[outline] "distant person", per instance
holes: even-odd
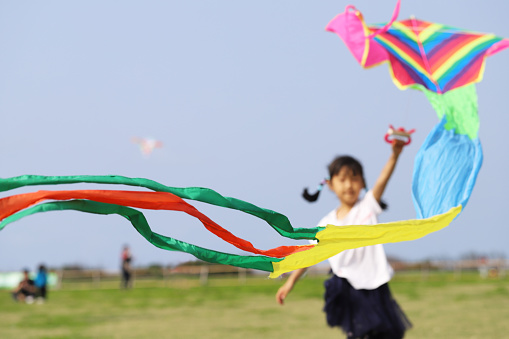
[[[122,280],[121,287],[126,289],[132,287],[132,266],[131,268],[132,256],[129,248],[130,247],[126,245],[123,249],[121,256],[121,262]]]
[[[389,264],[382,245],[376,245],[342,251],[328,260],[334,275],[325,282],[325,304],[324,309],[329,326],[339,326],[349,339],[357,338],[368,339],[400,339],[411,325],[391,294],[388,283],[394,271]],[[387,206],[381,202],[381,197],[392,174],[404,145],[403,141],[395,140],[392,144],[392,152],[378,179],[372,189],[368,190],[361,165],[357,160],[349,156],[336,157],[329,166],[329,177],[326,182],[331,190],[337,197],[340,203],[338,208],[334,209],[319,222],[318,226],[333,225],[340,227],[347,225],[377,224],[377,216]],[[282,305],[295,284],[307,269],[302,268],[293,271],[287,280],[278,290],[276,296],[277,302]]]
[[[28,269],[23,269],[23,278],[18,285],[17,288],[12,291],[12,295],[15,301],[24,301],[27,303],[32,303],[34,299],[35,292],[36,290],[35,285],[33,280],[29,278],[29,273]]]
[[[37,275],[34,282],[35,283],[36,291],[35,295],[39,303],[43,303],[46,301],[47,295],[47,270],[45,266],[46,265],[41,264],[39,267]]]

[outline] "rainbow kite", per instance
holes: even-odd
[[[347,6],[345,12],[338,15],[326,26],[326,30],[338,34],[363,68],[369,68],[388,61],[392,78],[395,84],[401,89],[416,85],[433,92],[441,94],[454,89],[481,81],[487,57],[509,47],[509,39],[504,39],[491,34],[476,33],[440,24],[423,21],[413,18],[396,22],[400,7],[400,0],[398,0],[391,21],[382,27],[375,25],[368,25],[364,22],[363,15],[352,5]]]
[[[332,226],[309,228],[294,228],[286,216],[235,198],[225,197],[210,189],[197,187],[179,188],[167,186],[148,179],[117,176],[43,176],[29,175],[0,179],[0,192],[27,186],[90,183],[135,186],[144,188],[149,191],[101,190],[41,191],[10,196],[0,199],[0,230],[10,223],[36,213],[59,210],[70,210],[98,214],[117,214],[127,219],[146,240],[162,249],[186,252],[205,261],[271,272],[270,277],[276,277],[286,272],[316,264],[344,250],[377,244],[414,240],[446,227],[463,209],[469,198],[482,162],[482,151],[478,136],[479,122],[477,111],[477,100],[474,83],[482,79],[485,57],[509,47],[509,40],[490,35],[468,32],[445,26],[412,19],[396,22],[400,4],[398,0],[392,19],[383,27],[366,25],[360,12],[350,6],[328,24],[327,30],[338,33],[361,65],[366,68],[387,61],[395,84],[400,88],[412,87],[424,91],[441,120],[428,136],[416,157],[413,177],[412,192],[418,219],[372,225]],[[298,240],[317,240],[315,245],[283,246],[266,250],[255,248],[249,241],[239,238],[214,222],[183,199],[192,200],[241,211],[263,220],[283,237]],[[200,220],[205,228],[220,238],[251,255],[239,255],[210,250],[153,232],[142,212],[137,209],[182,211]]]
[[[509,39],[504,39],[491,34],[478,33],[413,18],[396,22],[400,7],[400,0],[398,0],[391,20],[386,25],[366,25],[363,16],[354,6],[347,6],[344,13],[339,14],[326,26],[326,30],[337,33],[363,68],[367,68],[388,62],[392,80],[399,89],[413,88],[423,91],[430,101],[440,120],[430,133],[416,156],[413,177],[412,194],[418,218],[427,218],[445,213],[453,208],[466,206],[474,186],[483,158],[481,144],[478,136],[479,122],[475,83],[482,79],[486,57],[501,51],[509,46]]]

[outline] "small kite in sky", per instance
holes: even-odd
[[[160,148],[164,145],[161,141],[151,138],[144,138],[132,137],[132,142],[138,145],[143,155],[147,157],[152,153],[155,148]]]

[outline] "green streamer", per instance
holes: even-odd
[[[273,272],[273,268],[272,263],[281,261],[282,259],[266,257],[267,256],[246,256],[230,254],[207,249],[156,233],[152,231],[143,213],[135,209],[120,205],[110,204],[86,200],[71,200],[69,201],[64,201],[44,203],[26,209],[16,213],[4,219],[0,224],[0,231],[9,224],[22,218],[36,213],[59,210],[74,210],[89,213],[105,215],[113,214],[117,214],[124,217],[129,220],[136,230],[148,241],[155,246],[165,250],[186,252],[198,258],[207,262],[229,265],[245,268],[254,269],[270,272]]]
[[[315,240],[316,233],[323,229],[323,227],[305,228],[293,228],[290,222],[286,216],[277,212],[257,206],[242,200],[230,197],[224,197],[217,192],[211,189],[199,187],[191,187],[181,188],[166,186],[155,181],[142,178],[132,178],[112,175],[110,176],[93,176],[89,175],[77,176],[50,176],[25,175],[16,177],[0,179],[0,192],[14,189],[26,186],[45,185],[54,185],[80,183],[113,184],[143,187],[155,191],[172,193],[184,199],[188,199],[203,202],[217,206],[238,210],[257,217],[265,221],[281,235],[288,238],[298,240],[304,239],[311,240]]]

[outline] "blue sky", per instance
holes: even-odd
[[[421,144],[438,119],[422,92],[398,90],[391,81],[386,65],[363,71],[337,36],[324,31],[324,26],[350,2],[360,9],[368,23],[388,21],[396,1],[200,1],[0,1],[0,111],[4,128],[0,135],[3,178],[29,174],[51,175],[114,174],[152,179],[170,186],[201,186],[286,214],[295,227],[314,227],[319,219],[338,204],[331,192],[325,192],[317,204],[306,203],[300,196],[303,187],[314,187],[326,175],[325,166],[337,154],[352,154],[364,163],[368,184],[373,183],[391,151],[383,138],[389,124],[417,129],[413,143],[404,152],[384,197],[390,207],[380,221],[404,220],[416,217],[410,191],[414,158]],[[388,254],[404,259],[455,258],[469,252],[509,255],[507,244],[509,232],[503,211],[508,189],[506,148],[508,56],[507,50],[488,59],[485,76],[478,89],[484,163],[470,201],[462,215],[447,228],[417,241],[385,245]],[[91,267],[118,268],[122,244],[131,245],[137,266],[153,263],[174,264],[193,258],[186,254],[159,250],[144,240],[126,221],[117,216],[96,216],[66,211],[32,216],[10,225],[0,233],[0,270],[16,270],[25,266],[33,268],[41,261],[52,267],[76,263]],[[414,15],[420,19],[509,37],[508,4],[501,1],[443,0],[415,1],[403,0],[399,19]],[[227,229],[263,248],[297,243],[281,237],[261,221],[237,212],[195,203],[198,208]],[[214,238],[194,219],[176,212],[146,212],[154,231],[216,250],[241,253],[236,249]],[[150,158],[145,158],[130,140],[132,136],[159,138],[165,147],[154,151]],[[99,185],[72,185],[57,189],[105,188]],[[1,197],[34,189],[3,192]]]

